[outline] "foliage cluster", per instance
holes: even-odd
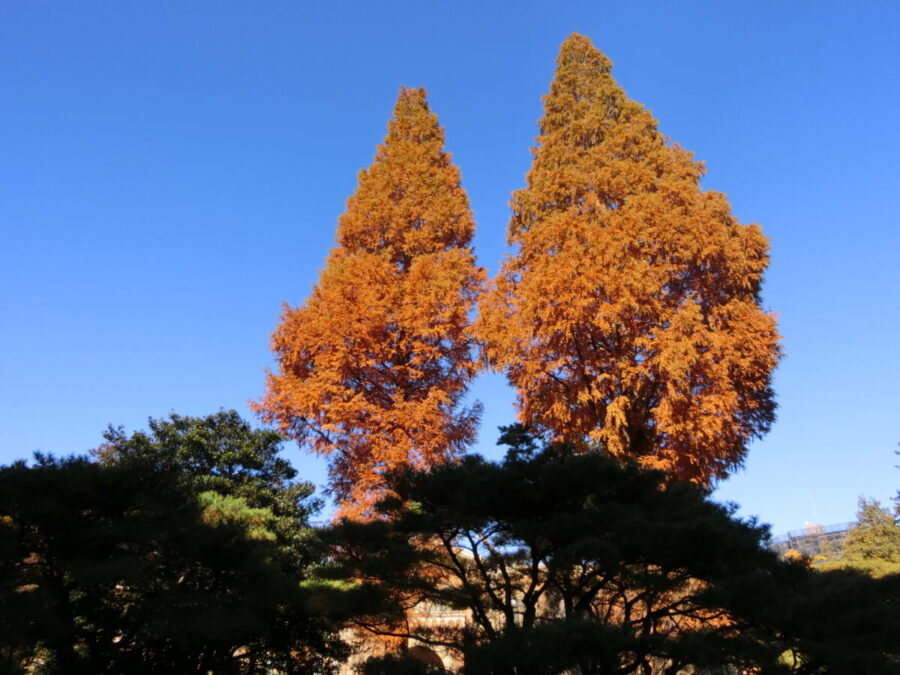
[[[839,550],[830,552],[822,561],[817,561],[817,567],[823,570],[849,568],[862,571],[873,576],[880,577],[889,574],[900,574],[900,525],[897,520],[900,516],[900,500],[895,507],[895,513],[881,505],[879,501],[862,497],[859,501],[857,519]]]
[[[321,532],[309,528],[310,491],[281,460],[271,432],[250,429],[235,413],[220,413],[201,419],[177,416],[152,422],[148,433],[109,432],[98,458],[38,456],[33,467],[21,462],[0,470],[0,665],[13,673],[329,673],[350,655],[340,629],[354,627],[393,639],[399,650],[364,665],[364,673],[434,673],[433,667],[404,655],[407,645],[425,645],[450,650],[470,673],[528,675],[723,672],[749,668],[776,674],[893,673],[900,665],[895,637],[900,629],[900,574],[874,578],[854,570],[816,571],[801,562],[783,562],[765,547],[767,528],[734,518],[732,509],[713,503],[704,489],[597,453],[578,453],[570,445],[541,445],[518,425],[506,429],[507,459],[496,464],[474,455],[421,472],[410,467],[386,474],[388,496],[376,505],[382,517],[365,521],[346,519]],[[465,615],[464,626],[416,620],[422,607]]]
[[[279,363],[257,408],[283,431],[330,460],[331,486],[345,516],[371,518],[388,470],[409,467],[423,468],[455,458],[473,441],[479,407],[461,408],[467,386],[482,365],[505,372],[517,393],[520,421],[545,438],[640,461],[673,477],[708,484],[742,463],[749,439],[767,432],[775,416],[770,377],[780,353],[774,317],[761,309],[760,291],[769,245],[758,226],[738,224],[724,195],[699,188],[704,166],[663,136],[649,111],[630,99],[611,76],[611,63],[585,37],[575,34],[562,45],[525,188],[514,193],[508,241],[516,248],[493,283],[487,285],[470,249],[474,225],[460,177],[443,148],[443,133],[421,90],[402,89],[386,137],[340,219],[336,244],[313,292],[303,306],[286,309],[271,342]]]
[[[307,589],[301,583],[316,560],[307,518],[314,507],[311,484],[294,481],[295,471],[278,455],[278,434],[252,429],[233,410],[201,418],[179,417],[150,421],[150,432],[127,436],[120,430],[109,430],[98,462],[85,457],[38,456],[33,467],[22,462],[0,469],[0,656],[11,672],[54,673],[262,672],[272,666],[287,672],[325,673],[343,652],[334,621],[323,609],[321,592]]]
[[[601,448],[616,457],[632,457],[677,478],[705,483],[723,477],[743,460],[748,439],[766,433],[775,416],[770,376],[780,352],[774,317],[760,310],[760,285],[768,260],[768,242],[758,226],[738,224],[724,195],[699,188],[704,169],[688,152],[667,142],[649,111],[628,97],[611,75],[611,62],[583,36],[571,35],[561,47],[525,189],[513,193],[509,240],[517,252],[504,263],[495,285],[482,302],[478,328],[490,363],[506,372],[518,395],[522,421],[553,439]]]
[[[427,105],[424,89],[402,89],[383,145],[379,147],[373,165],[359,174],[359,185],[339,223],[337,243],[309,300],[300,308],[286,308],[271,343],[280,363],[280,373],[269,373],[267,394],[258,409],[285,432],[330,459],[331,488],[346,516],[369,517],[374,503],[383,493],[385,470],[406,466],[422,468],[458,457],[474,439],[480,406],[464,407],[462,402],[467,386],[478,370],[467,320],[483,282],[483,271],[476,267],[471,244],[475,226],[458,171],[443,148],[443,132]]]
[[[894,673],[900,665],[895,637],[900,627],[900,575],[877,580],[855,571],[816,572],[804,564],[782,561],[766,547],[767,527],[736,519],[730,509],[712,502],[704,490],[684,482],[667,483],[662,474],[595,454],[580,454],[564,444],[538,448],[518,427],[505,434],[512,447],[503,463],[490,463],[475,455],[425,473],[403,472],[393,475],[390,486],[396,496],[379,504],[385,518],[365,523],[343,521],[328,534],[337,552],[332,574],[383,585],[391,591],[400,613],[378,622],[369,616],[356,619],[368,629],[451,650],[465,665],[466,673],[517,675],[718,672],[760,669],[768,673]],[[428,621],[401,620],[403,610],[424,604],[465,611],[469,618],[464,630]]]

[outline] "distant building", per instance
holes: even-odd
[[[836,552],[841,548],[853,523],[842,523],[825,526],[816,524],[810,524],[800,530],[795,530],[772,538],[769,547],[783,557],[789,550],[793,550],[811,558]]]

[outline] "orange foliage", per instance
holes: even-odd
[[[341,503],[340,515],[356,518],[372,517],[371,505],[384,493],[383,472],[402,466],[425,467],[454,458],[474,440],[480,407],[461,409],[461,399],[477,370],[468,318],[484,282],[484,272],[476,266],[470,243],[475,226],[458,170],[443,150],[444,138],[436,116],[429,111],[424,89],[401,89],[385,142],[379,147],[373,165],[360,172],[358,187],[339,220],[337,240],[314,291],[302,307],[286,308],[271,341],[281,369],[268,375],[266,396],[256,407],[268,421],[277,423],[285,433],[329,458],[331,490]]]
[[[513,194],[509,240],[518,253],[505,262],[494,286],[482,301],[478,331],[486,347],[486,358],[495,368],[504,369],[517,392],[521,421],[555,438],[605,450],[616,456],[633,456],[676,477],[704,482],[723,476],[743,460],[748,440],[767,431],[775,417],[770,375],[781,353],[774,317],[760,310],[760,284],[768,259],[768,242],[758,226],[738,224],[724,195],[699,188],[704,166],[661,135],[650,112],[628,98],[612,77],[610,61],[577,33],[562,45],[525,188]]]

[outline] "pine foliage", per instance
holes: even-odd
[[[850,530],[842,546],[836,555],[820,564],[819,568],[824,570],[846,568],[856,569],[876,577],[892,574],[900,574],[900,526],[889,508],[883,507],[878,500],[860,497],[856,522]]]

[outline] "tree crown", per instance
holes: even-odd
[[[769,379],[780,353],[774,318],[761,310],[759,293],[769,245],[758,227],[738,224],[723,194],[699,189],[704,166],[661,134],[651,113],[628,97],[612,77],[610,61],[583,36],[573,34],[562,45],[525,188],[513,193],[509,238],[517,253],[505,261],[493,289],[483,298],[478,327],[489,363],[505,371],[517,392],[521,421],[548,437],[635,458],[676,477],[709,483],[741,463],[749,440],[766,432],[774,419],[774,401]]]
[[[266,398],[257,406],[266,419],[277,423],[285,433],[330,459],[330,490],[339,500],[342,512],[368,518],[384,489],[383,473],[400,465],[427,466],[459,456],[474,439],[480,406],[462,407],[462,397],[478,369],[468,318],[483,282],[483,271],[476,266],[470,242],[475,227],[459,174],[443,147],[443,133],[422,89],[402,89],[384,143],[379,146],[372,166],[360,172],[358,186],[339,222],[337,241],[313,293],[302,307],[286,309],[271,342],[281,369],[268,377]]]

